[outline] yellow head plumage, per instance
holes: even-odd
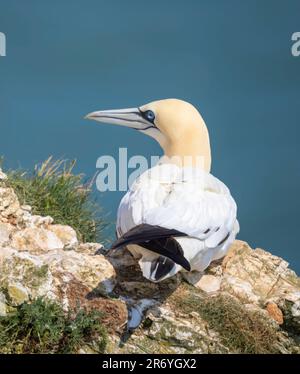
[[[90,113],[86,118],[102,122],[121,125],[133,128],[150,136],[156,139],[163,149],[166,157],[176,159],[183,167],[187,162],[195,166],[202,166],[206,171],[210,171],[211,161],[211,155],[209,137],[208,131],[204,121],[200,114],[194,106],[184,101],[176,99],[166,99],[149,103],[138,108],[100,111]]]

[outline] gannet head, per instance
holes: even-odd
[[[125,126],[132,128],[150,136],[156,140],[163,149],[166,157],[170,159],[174,159],[176,163],[180,163],[181,166],[187,162],[193,165],[202,166],[206,171],[210,171],[211,159],[209,137],[206,125],[200,114],[194,106],[184,101],[176,99],[166,99],[152,102],[137,108],[97,111],[88,114],[86,118],[101,122]]]

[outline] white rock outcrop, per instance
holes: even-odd
[[[106,352],[115,353],[222,353],[248,352],[245,347],[249,342],[250,352],[269,353],[300,353],[300,280],[283,259],[261,249],[251,249],[247,243],[239,240],[235,241],[226,257],[210,266],[204,274],[192,273],[177,276],[160,283],[152,283],[143,278],[136,261],[126,249],[106,252],[100,243],[81,243],[72,227],[55,223],[52,218],[34,215],[30,206],[21,205],[5,174],[0,170],[0,316],[5,315],[18,305],[41,296],[58,301],[66,311],[80,306],[90,309],[96,308],[105,312],[105,323],[109,331],[110,341]],[[223,333],[228,327],[219,329],[215,322],[221,315],[228,319],[228,325],[238,323],[239,312],[246,323],[245,331],[240,331],[242,345],[229,343]],[[120,345],[120,334],[126,330],[126,324],[132,331],[125,344]],[[230,307],[235,315],[236,321],[230,321]],[[229,332],[239,334],[238,327]],[[269,341],[260,341],[269,334]],[[204,306],[211,308],[208,314]],[[257,318],[258,328],[253,317]]]
[[[0,169],[0,311],[0,315],[5,315],[10,308],[40,296],[56,300],[64,306],[65,310],[83,305],[88,308],[109,309],[116,319],[115,326],[122,325],[126,322],[127,314],[125,303],[119,300],[111,301],[101,297],[111,293],[116,283],[116,274],[112,265],[102,254],[97,253],[102,246],[97,243],[79,243],[75,230],[70,226],[54,224],[52,217],[44,217],[32,214],[30,206],[21,206],[13,189],[9,187],[6,175]],[[98,299],[89,299],[88,295],[93,293],[100,295]]]

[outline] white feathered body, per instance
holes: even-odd
[[[189,262],[192,270],[203,272],[212,261],[224,257],[239,231],[239,225],[237,219],[237,209],[236,204],[225,184],[210,174],[200,169],[190,168],[181,168],[173,164],[159,164],[145,172],[137,178],[123,198],[118,209],[117,228],[117,233],[119,237],[134,227],[141,224],[157,225],[169,229],[175,229],[188,235],[187,237],[180,237],[176,238],[182,248],[185,257]],[[150,278],[150,269],[151,261],[160,255],[136,245],[129,245],[128,248],[135,257],[140,259],[139,263],[145,277]],[[172,272],[166,278],[173,275],[179,271],[186,271],[177,263]]]

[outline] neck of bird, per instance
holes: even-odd
[[[186,139],[174,139],[161,145],[164,151],[164,155],[163,162],[175,164],[180,167],[189,167],[198,168],[210,173],[211,165],[211,152],[210,147],[209,138],[208,134],[203,134],[206,136],[197,137],[197,136]]]

